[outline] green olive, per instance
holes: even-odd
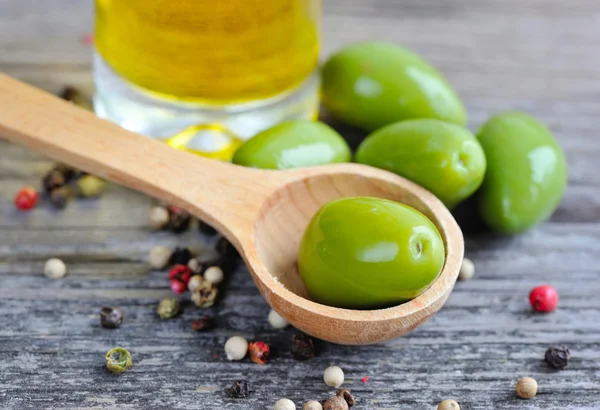
[[[422,119],[405,121],[389,125],[370,134],[360,145],[356,157],[357,162],[388,170],[416,182],[429,190],[445,203],[447,207],[451,208],[474,193],[483,181],[486,165],[486,160],[482,147],[472,133],[460,126],[433,119]]]
[[[367,197],[352,197],[339,199],[326,204],[312,218],[302,238],[298,260],[299,271],[310,296],[314,301],[331,306],[360,309],[385,307],[401,303],[414,298],[426,290],[439,275],[444,265],[445,251],[442,239],[434,224],[425,216],[409,206],[383,199]]]
[[[234,155],[232,161],[235,164],[258,168],[271,169],[286,169],[321,165],[344,162],[349,162],[351,158],[351,151],[344,139],[334,130],[324,123],[305,120],[296,120],[281,123],[258,134],[243,144]]]
[[[434,118],[462,125],[466,124],[466,110],[460,98],[441,74],[427,62],[413,52],[393,44],[377,42],[364,42],[348,46],[334,54],[327,60],[322,69],[322,90],[323,104],[332,115],[344,122],[371,131],[397,121],[416,118]]]
[[[564,153],[549,130],[542,124],[527,114],[515,112],[509,112],[496,115],[486,122],[477,135],[486,155],[488,165],[484,181],[478,195],[478,203],[480,214],[485,223],[496,230],[506,233],[516,233],[524,231],[549,218],[557,207],[563,195],[567,181],[567,169]]]

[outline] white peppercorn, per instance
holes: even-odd
[[[204,273],[204,279],[210,282],[215,285],[217,285],[222,282],[224,278],[224,274],[222,269],[220,267],[216,266],[210,266]]]
[[[310,400],[305,403],[303,407],[303,410],[323,410],[322,404],[317,401],[313,400]]]
[[[283,329],[289,325],[289,323],[274,310],[272,308],[268,316],[268,320],[271,326],[276,329]]]
[[[224,347],[226,355],[228,360],[233,361],[242,360],[246,356],[248,349],[248,341],[244,338],[240,336],[233,336],[227,340]]]
[[[469,259],[468,258],[464,258],[462,263],[461,266],[458,277],[458,280],[467,280],[471,279],[474,275],[475,271],[475,267],[473,262]]]
[[[521,398],[528,399],[533,398],[537,394],[538,386],[537,381],[530,377],[524,377],[519,379],[516,386],[516,391],[517,395]]]
[[[454,400],[447,399],[440,402],[437,408],[437,410],[460,410],[460,407],[458,403]]]
[[[151,229],[155,230],[159,230],[164,228],[168,224],[170,217],[168,210],[166,208],[159,206],[155,206],[150,209],[148,216],[148,222]]]
[[[152,248],[149,254],[149,262],[150,266],[154,269],[164,269],[167,265],[172,254],[172,250],[164,246],[157,246]]]
[[[188,289],[190,292],[194,292],[195,290],[199,289],[202,284],[205,280],[199,275],[195,275],[190,278],[190,279],[188,283]]]
[[[58,279],[63,277],[67,274],[67,269],[65,263],[61,260],[56,258],[52,258],[47,260],[44,266],[44,273],[48,278],[53,279]]]
[[[324,370],[323,379],[326,385],[337,388],[343,384],[344,380],[344,372],[340,367],[336,366],[331,366]]]
[[[279,400],[275,403],[274,408],[273,410],[296,410],[296,407],[294,403],[290,400],[286,398],[284,398]]]
[[[187,265],[193,273],[200,273],[201,265],[199,261],[195,258],[191,258],[188,263]]]

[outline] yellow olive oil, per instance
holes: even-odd
[[[319,49],[318,30],[321,0],[96,0],[96,22],[95,41],[98,52],[115,72],[130,82],[148,91],[176,100],[222,105],[244,103],[270,98],[295,88],[314,71],[317,65]]]

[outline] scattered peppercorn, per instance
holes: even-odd
[[[47,260],[44,266],[44,273],[48,278],[53,279],[57,279],[61,278],[65,276],[67,272],[67,268],[65,264],[62,260],[56,258],[52,258]]]
[[[165,228],[175,233],[181,233],[189,229],[190,224],[191,220],[191,215],[186,211],[174,206],[168,206],[167,210],[169,214],[169,220]]]
[[[38,194],[33,187],[25,187],[18,191],[15,197],[14,201],[16,208],[22,211],[28,211],[32,209],[37,205],[39,198]]]
[[[176,247],[171,256],[169,261],[169,265],[187,265],[190,260],[192,256],[191,252],[188,248],[184,248]]]
[[[214,326],[214,321],[211,317],[207,316],[202,316],[192,322],[192,329],[198,332],[203,332],[211,330]]]
[[[313,358],[315,355],[315,347],[313,338],[303,333],[298,333],[293,336],[292,341],[292,354],[295,360],[305,360]]]
[[[346,410],[355,405],[355,400],[353,396],[349,390],[345,389],[341,389],[336,392],[336,396],[333,396],[326,400],[323,406],[323,410]]]
[[[549,285],[543,285],[535,288],[530,292],[529,296],[529,300],[531,305],[535,311],[547,313],[551,312],[555,310],[558,304],[559,297],[557,292],[555,288]]]
[[[123,311],[117,307],[106,306],[101,309],[100,314],[100,318],[101,326],[105,328],[112,329],[119,328],[123,320]]]
[[[172,318],[176,316],[180,313],[181,306],[178,300],[174,298],[165,298],[158,304],[157,312],[161,319],[167,319]]]
[[[149,263],[153,269],[164,269],[167,265],[173,251],[167,247],[163,246],[157,246],[152,248],[149,254]]]
[[[288,326],[289,324],[285,319],[278,314],[275,310],[271,309],[269,313],[268,318],[269,323],[273,328],[278,329],[282,329]]]
[[[460,407],[458,403],[454,400],[447,399],[440,402],[437,408],[437,410],[460,410]]]
[[[198,222],[199,230],[203,233],[207,235],[215,235],[217,232],[217,230],[210,225],[200,220]]]
[[[212,266],[208,268],[207,268],[205,272],[204,273],[204,279],[213,284],[216,285],[220,284],[223,281],[224,277],[224,273],[222,269],[218,266]]]
[[[193,258],[191,258],[188,263],[187,265],[194,274],[200,274],[202,271],[202,266],[198,260],[199,259]]]
[[[323,410],[323,406],[319,402],[314,400],[310,400],[305,403],[302,410]]]
[[[545,354],[545,361],[550,365],[555,368],[561,368],[566,367],[570,358],[570,351],[567,347],[559,345],[551,345],[547,350]]]
[[[190,279],[188,283],[188,289],[190,292],[194,292],[196,290],[201,286],[204,281],[204,279],[199,275],[193,275]]]
[[[148,223],[150,228],[154,230],[159,230],[164,229],[169,222],[170,217],[169,212],[166,208],[159,206],[155,206],[150,209],[148,216]]]
[[[64,174],[60,170],[55,167],[48,172],[42,179],[42,187],[46,193],[50,193],[55,189],[63,187],[67,182]]]
[[[71,190],[67,185],[62,187],[56,188],[51,191],[49,195],[49,201],[55,209],[63,210],[61,209],[65,209],[71,196]]]
[[[181,293],[185,292],[186,288],[185,282],[184,284],[183,282],[176,280],[171,280],[170,283],[170,287],[173,292],[177,294],[181,294]]]
[[[251,342],[248,346],[248,351],[250,360],[257,364],[262,365],[266,364],[268,360],[270,352],[270,347],[265,343],[261,341],[257,341],[255,342]]]
[[[84,198],[92,198],[100,196],[103,192],[105,188],[106,184],[103,180],[91,175],[87,175],[78,179],[76,183],[78,195]]]
[[[120,347],[116,347],[107,352],[106,356],[107,364],[107,368],[110,372],[117,373],[122,373],[126,371],[132,364],[132,358],[130,353],[125,349]]]
[[[336,366],[331,366],[326,368],[323,375],[323,379],[326,385],[337,388],[343,384],[344,380],[344,372],[340,367]]]
[[[183,293],[188,287],[188,283],[192,275],[191,270],[186,266],[188,265],[177,264],[170,269],[168,273],[168,278],[170,281],[172,290],[176,293]]]
[[[525,399],[529,399],[534,397],[537,393],[538,387],[537,381],[535,379],[528,377],[524,377],[519,379],[516,387],[516,392],[518,396]]]
[[[226,341],[224,348],[226,355],[228,360],[233,361],[242,360],[246,356],[248,349],[248,343],[246,339],[240,336],[233,336]]]
[[[199,287],[192,292],[192,301],[199,307],[204,308],[208,307],[213,306],[215,301],[218,294],[218,289],[211,283],[205,280],[201,282]]]
[[[458,277],[458,280],[467,280],[471,279],[474,275],[475,271],[475,266],[473,262],[469,259],[468,258],[464,258],[462,263],[461,266]]]
[[[273,410],[296,410],[296,406],[295,406],[294,402],[286,398],[282,398],[275,403]]]
[[[235,381],[230,389],[231,395],[236,398],[242,398],[246,397],[251,394],[253,390],[251,385],[248,381],[244,380],[237,380],[239,381]]]

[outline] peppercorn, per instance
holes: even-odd
[[[314,400],[310,400],[305,403],[302,410],[323,410],[323,406],[319,402]]]
[[[350,407],[354,406],[355,402],[355,400],[353,396],[350,391],[351,390],[345,389],[341,389],[336,391],[336,395],[343,398],[347,403],[349,407]]]
[[[351,407],[355,405],[355,400],[349,389],[341,389],[336,391],[336,396],[331,397],[327,399],[323,406],[323,410],[346,410]]]
[[[535,311],[547,313],[551,312],[555,310],[558,304],[558,294],[555,288],[549,285],[543,285],[535,288],[530,292],[529,299],[531,305]]]
[[[437,410],[460,410],[460,407],[458,403],[454,400],[447,399],[440,402],[437,408]]]
[[[166,267],[173,251],[167,247],[163,246],[157,246],[152,248],[149,254],[149,262],[152,268],[157,269],[162,269]]]
[[[291,348],[294,359],[299,360],[305,360],[313,358],[315,355],[315,350],[314,339],[307,335],[302,333],[298,333],[293,336],[292,340],[292,344]]]
[[[169,213],[169,220],[165,228],[175,233],[181,233],[189,229],[190,224],[191,220],[191,215],[186,211],[174,206],[170,206],[166,208]]]
[[[268,320],[271,326],[276,329],[282,329],[288,326],[289,324],[285,319],[278,314],[275,310],[271,309],[268,316]]]
[[[148,216],[148,223],[151,229],[156,230],[160,230],[166,227],[169,222],[170,217],[169,212],[166,208],[159,206],[155,206],[150,209]]]
[[[239,380],[234,382],[230,390],[231,395],[236,398],[242,398],[246,397],[251,394],[253,390],[252,385],[248,381],[244,380]]]
[[[461,265],[458,277],[458,280],[468,280],[472,278],[475,272],[475,266],[473,262],[469,259],[468,258],[464,258]]]
[[[257,341],[255,342],[251,342],[248,346],[248,350],[249,356],[251,361],[260,365],[266,364],[268,360],[270,352],[270,347],[265,343],[261,341]]]
[[[50,193],[55,189],[63,187],[66,183],[66,179],[64,174],[59,170],[53,167],[42,179],[42,187],[46,193]]]
[[[248,343],[246,339],[240,336],[233,336],[226,341],[224,348],[226,355],[228,360],[232,361],[236,361],[241,360],[245,357],[248,350]]]
[[[323,375],[323,379],[326,385],[337,388],[343,384],[344,380],[344,372],[340,367],[336,366],[331,366],[326,368]]]
[[[205,280],[201,282],[199,287],[192,292],[192,301],[199,307],[204,308],[208,307],[213,306],[214,303],[218,294],[218,290],[213,284]]]
[[[186,265],[182,265],[178,264],[173,266],[168,273],[168,278],[171,282],[171,286],[172,290],[176,293],[181,293],[185,291],[188,287],[188,283],[191,277],[191,271]]]
[[[545,354],[545,361],[550,365],[555,368],[561,368],[566,367],[570,358],[570,352],[568,348],[564,346],[558,345],[551,345],[547,350]]]
[[[275,403],[273,410],[296,410],[296,406],[295,406],[294,402],[286,398],[282,398]]]
[[[53,171],[56,171],[62,174],[64,178],[65,184],[67,184],[71,182],[77,177],[81,176],[82,175],[82,171],[78,170],[71,166],[65,164],[59,163],[54,166]]]
[[[110,372],[117,373],[122,373],[126,371],[132,364],[132,358],[130,353],[125,349],[120,347],[116,347],[107,352],[106,356],[107,364],[107,368]]]
[[[61,278],[65,276],[67,272],[67,268],[65,264],[62,260],[56,258],[52,258],[47,260],[44,266],[44,273],[48,278],[53,279],[57,279]]]
[[[160,301],[158,306],[157,311],[161,319],[167,319],[172,318],[176,316],[180,313],[181,306],[178,300],[174,298],[166,298]]]
[[[178,280],[171,280],[170,283],[170,287],[173,292],[177,294],[181,294],[181,293],[185,292],[186,288],[186,284]]]
[[[516,392],[518,396],[525,399],[529,399],[534,397],[537,393],[538,385],[536,380],[532,378],[528,377],[524,377],[519,379],[516,387]]]
[[[190,279],[188,283],[188,291],[193,292],[200,287],[204,280],[200,275],[193,275]]]
[[[92,198],[100,196],[104,190],[106,185],[104,181],[94,176],[90,175],[86,175],[77,180],[77,191],[80,197],[85,198]]]
[[[199,261],[195,258],[191,258],[188,263],[187,265],[194,274],[200,274],[202,270],[202,266]]]
[[[212,318],[208,316],[202,316],[192,322],[192,329],[198,332],[203,332],[211,330],[214,326],[214,322]]]
[[[65,208],[71,196],[71,189],[67,186],[57,188],[53,189],[49,194],[49,201],[55,209],[61,210]]]
[[[203,233],[207,235],[215,235],[217,232],[217,230],[210,225],[200,220],[199,219],[198,224],[199,230]]]
[[[16,208],[22,211],[28,211],[32,209],[37,205],[39,198],[38,194],[33,187],[25,187],[18,191],[14,199],[14,201]]]
[[[191,251],[187,248],[183,248],[177,247],[173,252],[169,260],[169,265],[187,265],[190,260],[192,256]]]
[[[123,311],[117,307],[106,306],[101,309],[100,314],[100,318],[101,326],[105,328],[113,329],[118,328],[121,324],[123,320]]]
[[[220,284],[223,281],[224,277],[224,273],[222,269],[220,267],[216,266],[212,266],[208,268],[207,268],[205,272],[204,273],[204,279],[213,284],[216,285]]]

